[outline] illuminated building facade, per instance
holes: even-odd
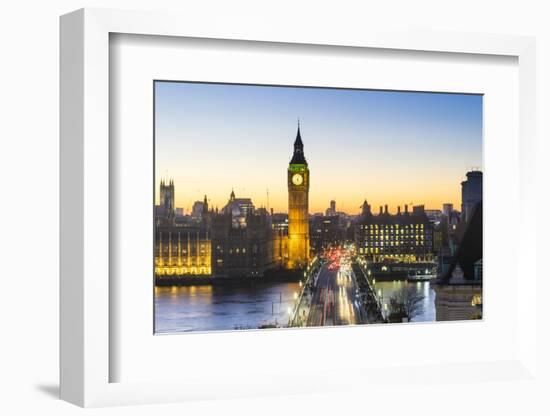
[[[155,233],[155,275],[160,276],[206,275],[210,275],[212,271],[211,241],[208,230],[202,227],[187,228],[174,226],[157,226]]]
[[[403,262],[407,263],[430,262],[434,260],[433,245],[433,225],[425,214],[423,206],[414,206],[412,214],[407,210],[409,206],[405,205],[405,212],[401,213],[400,206],[396,215],[389,214],[387,204],[383,211],[382,206],[378,215],[372,214],[370,205],[365,200],[362,213],[355,225],[355,241],[357,253],[364,256],[372,262]]]
[[[294,144],[294,152],[287,171],[288,179],[288,260],[287,268],[294,269],[304,268],[308,262],[309,258],[309,182],[310,178],[308,165],[304,153],[304,148],[300,131],[300,126],[298,125],[297,135]]]
[[[236,198],[232,191],[228,204],[220,211],[210,209],[206,195],[193,214],[184,221],[170,221],[169,210],[157,209],[155,221],[155,276],[162,281],[172,283],[180,278],[191,277],[207,277],[226,278],[260,277],[269,269],[282,268],[288,259],[288,237],[285,229],[273,226],[272,217],[265,209],[255,209],[250,198]],[[170,181],[168,191],[161,199],[162,203],[174,196],[174,184]]]

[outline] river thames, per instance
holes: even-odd
[[[286,326],[296,297],[300,291],[299,283],[259,283],[251,285],[234,286],[224,285],[214,285],[159,287],[155,288],[155,333],[179,333],[243,329],[255,329],[263,325],[273,325]],[[411,285],[416,291],[424,296],[419,314],[412,319],[413,322],[435,321],[435,309],[434,305],[435,295],[428,282],[407,283],[406,281],[392,281],[388,282],[376,282],[375,287],[383,303],[388,303],[393,293],[406,285]]]

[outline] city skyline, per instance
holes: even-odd
[[[310,213],[324,212],[331,200],[337,201],[337,210],[358,215],[362,203],[366,198],[376,214],[379,206],[387,204],[393,213],[406,204],[425,205],[426,209],[441,209],[443,203],[453,203],[456,208],[460,208],[460,185],[469,169],[482,166],[482,96],[476,95],[402,92],[238,85],[155,82],[155,144],[156,158],[155,171],[156,203],[158,203],[160,179],[173,178],[175,186],[175,206],[189,212],[194,202],[207,195],[210,206],[222,208],[226,203],[232,190],[240,197],[250,197],[256,206],[273,208],[275,212],[288,212],[286,168],[292,154],[292,145],[296,132],[296,117],[300,117],[304,151],[311,170]]]
[[[393,215],[399,213],[404,213],[407,205],[410,212],[416,206],[424,206],[425,211],[438,210],[443,212],[443,206],[450,203],[443,203],[441,207],[426,207],[425,204],[419,202],[417,203],[410,202],[393,206],[383,203],[377,205],[371,204],[370,200],[365,198],[355,212],[349,212],[339,208],[338,201],[334,200],[327,201],[326,206],[322,209],[315,211],[308,210],[310,215],[316,215],[321,214],[325,216],[327,211],[331,210],[331,203],[335,202],[335,215],[342,213],[348,215],[360,215],[363,208],[363,204],[365,200],[370,204],[373,216],[386,211]],[[192,204],[204,202],[204,197],[207,196],[208,210],[220,210],[225,206],[231,203],[231,193],[235,193],[233,188],[225,202],[219,205],[213,203],[206,193],[203,198],[195,200]],[[182,215],[191,215],[193,211],[193,206],[187,207],[183,207],[176,204],[174,209],[181,210]],[[256,209],[261,208],[268,208],[264,205],[257,205],[254,200],[246,195],[235,195],[235,198],[239,198],[250,199]],[[159,182],[168,185],[174,181],[170,178],[161,178]],[[454,211],[460,212],[461,203],[455,204],[450,202]],[[278,211],[274,210],[274,214],[287,214],[287,210]],[[177,188],[175,188],[175,200],[177,200]],[[160,201],[158,201],[159,195],[157,195],[157,200],[155,204],[158,206]],[[156,192],[161,193],[158,188]]]

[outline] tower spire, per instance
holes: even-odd
[[[294,145],[296,151],[296,147],[299,146],[300,146],[302,151],[303,151],[303,143],[301,137],[300,126],[300,122],[298,117],[297,129],[297,133]]]
[[[307,164],[304,154],[304,147],[301,136],[300,126],[300,122],[298,117],[296,138],[294,144],[294,151],[293,156],[289,164]]]

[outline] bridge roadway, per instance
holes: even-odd
[[[348,265],[337,266],[330,269],[328,265],[324,265],[316,278],[312,283],[312,290],[311,297],[307,319],[307,326],[321,326],[340,325],[361,324],[366,323],[366,315],[363,310],[357,291],[357,284],[355,276],[350,266]]]

